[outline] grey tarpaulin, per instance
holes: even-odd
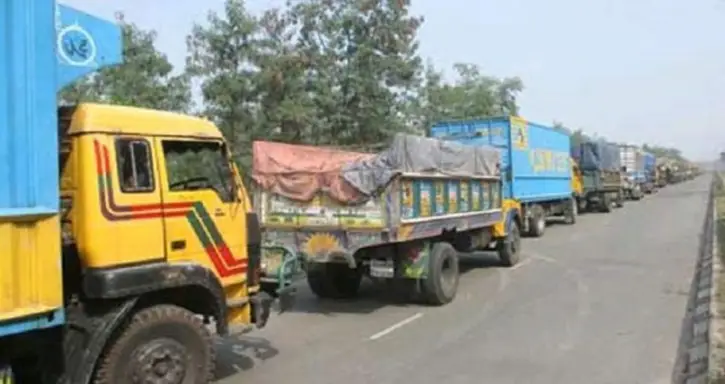
[[[621,164],[618,145],[602,140],[598,140],[596,141],[586,141],[581,143],[579,155],[580,163],[579,165],[582,170],[596,170],[619,171],[621,167]]]
[[[397,134],[388,148],[371,159],[363,160],[348,164],[343,169],[343,176],[345,180],[362,193],[369,196],[382,187],[388,184],[393,177],[399,172],[422,173],[435,173],[451,175],[478,176],[498,176],[498,166],[500,159],[499,151],[494,147],[470,146],[454,142],[403,134]]]

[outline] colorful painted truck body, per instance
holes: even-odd
[[[547,218],[551,216],[562,216],[570,223],[575,223],[577,211],[576,200],[572,187],[572,165],[570,161],[570,138],[568,134],[543,125],[529,122],[519,117],[503,117],[497,118],[441,122],[434,125],[430,130],[431,137],[452,141],[472,146],[492,146],[500,150],[502,161],[502,176],[504,204],[517,207],[523,212],[523,225],[522,232],[531,236],[542,236],[545,230]]]
[[[578,200],[579,210],[591,210],[595,208],[602,212],[610,212],[612,206],[619,207],[623,206],[624,196],[619,149],[617,145],[600,140],[595,141],[585,141],[571,149],[572,157],[576,159],[581,173],[583,188],[583,192]]]
[[[388,149],[376,155],[341,151],[326,148],[263,142],[254,143],[254,178],[256,183],[255,202],[263,226],[265,245],[283,247],[304,256],[308,285],[319,298],[351,297],[356,294],[363,276],[409,282],[420,280],[420,292],[430,304],[442,305],[452,301],[456,293],[458,279],[457,252],[479,249],[497,249],[503,265],[513,266],[518,260],[520,214],[515,208],[502,205],[498,150],[491,148],[473,148],[422,137],[397,135]],[[280,253],[266,252],[263,263],[267,278],[275,279],[285,258]]]
[[[57,107],[57,91],[82,75],[121,61],[121,27],[47,0],[9,0],[0,2],[0,12],[7,23],[0,25],[4,52],[0,66],[4,81],[0,94],[0,240],[0,377],[4,382],[73,384],[142,382],[209,383],[215,370],[212,331],[203,320],[212,320],[219,335],[265,326],[274,299],[292,291],[260,282],[261,238],[258,220],[219,130],[210,122],[200,118],[137,108],[92,104]]]

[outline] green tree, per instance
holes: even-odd
[[[312,98],[318,112],[314,140],[334,144],[363,146],[384,141],[394,133],[409,130],[414,120],[412,113],[415,97],[418,91],[423,67],[418,54],[417,31],[423,19],[410,15],[410,0],[301,0],[289,9],[290,16],[299,30],[298,48],[309,64],[306,75],[313,93]]]
[[[258,60],[262,54],[262,43],[264,36],[258,18],[249,13],[242,0],[228,0],[221,14],[209,13],[206,26],[195,25],[187,39],[188,50],[187,69],[189,76],[199,81],[203,100],[202,114],[216,123],[226,138],[234,155],[245,167],[250,165],[251,158],[251,140],[268,137],[260,130],[259,117],[262,113],[259,101],[260,96]]]
[[[454,70],[458,76],[454,83],[447,83],[442,80],[442,76],[430,63],[425,76],[425,82],[422,88],[420,105],[421,119],[428,126],[436,121],[442,120],[515,115],[519,115],[519,107],[516,101],[516,97],[524,88],[522,80],[517,77],[499,79],[499,78],[484,75],[478,66],[473,64],[459,63],[454,65]]]
[[[125,21],[123,14],[117,13],[116,18],[122,29],[123,41],[123,63],[118,66],[106,68],[62,90],[60,97],[63,103],[70,104],[86,101],[152,108],[155,109],[182,112],[188,111],[191,105],[191,92],[188,78],[185,74],[177,75],[173,73],[173,67],[165,55],[157,50],[154,43],[156,38],[156,31],[144,31],[134,24]]]

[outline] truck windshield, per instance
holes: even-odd
[[[235,200],[235,186],[233,173],[227,157],[224,145],[220,142],[198,141],[179,141],[167,140],[163,142],[163,146],[170,191],[184,191],[206,189],[211,189],[215,191],[223,202],[231,202]]]

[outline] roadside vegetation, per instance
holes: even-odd
[[[155,45],[156,33],[152,30],[144,30],[118,13],[118,22],[123,26],[125,63],[117,67],[105,69],[64,90],[61,95],[62,102],[100,101],[196,114],[209,118],[219,126],[231,144],[237,159],[244,166],[250,163],[251,140],[260,139],[314,145],[328,145],[354,150],[376,149],[396,132],[409,132],[423,134],[433,121],[519,114],[517,98],[524,89],[524,81],[513,74],[503,78],[485,74],[478,63],[457,63],[452,68],[453,80],[447,81],[442,70],[420,56],[418,32],[425,21],[410,12],[411,0],[299,0],[259,13],[249,12],[244,0],[227,0],[222,12],[209,14],[206,21],[193,27],[187,37],[188,53],[185,68],[175,68]],[[551,122],[555,126],[572,134],[574,144],[587,136],[584,129],[569,129],[561,122]],[[650,145],[645,148],[654,154],[681,157],[677,149]]]
[[[725,383],[725,269],[723,269],[725,262],[725,173],[716,171],[713,183],[715,211],[715,226],[717,238],[717,242],[713,261],[713,271],[714,299],[712,305],[712,314],[710,334],[712,338],[710,341],[710,351],[709,382],[713,384],[720,384]]]

